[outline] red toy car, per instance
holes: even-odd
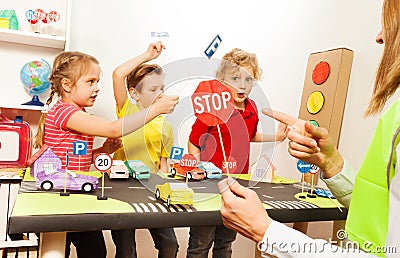
[[[205,177],[205,171],[200,169],[196,167],[183,167],[178,163],[173,163],[171,166],[170,172],[172,176],[175,176],[177,174],[181,176],[186,177],[190,180],[193,179],[199,180],[203,180]]]

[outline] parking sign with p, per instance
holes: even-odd
[[[86,155],[87,153],[87,142],[81,141],[76,141],[78,142],[73,142],[73,155],[78,155],[78,156],[82,155]]]
[[[184,148],[173,146],[170,153],[170,159],[175,160],[180,160],[183,155],[184,151]]]

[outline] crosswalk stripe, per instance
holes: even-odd
[[[143,213],[143,211],[140,206],[136,203],[132,203],[132,204],[136,210],[137,212],[142,213]]]
[[[143,203],[139,203],[139,204],[143,209],[146,213],[150,212],[149,208]]]
[[[154,212],[158,212],[158,211],[154,204],[152,203],[148,203],[148,204],[152,210]]]
[[[158,203],[154,203],[161,209],[161,211],[165,213],[168,212],[168,211],[163,204],[156,202]]]

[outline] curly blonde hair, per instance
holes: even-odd
[[[253,74],[252,74],[257,81],[261,78],[262,72],[261,68],[259,68],[257,56],[255,54],[247,52],[243,50],[238,48],[234,48],[223,56],[216,73],[216,78],[219,80],[223,80],[227,73],[238,72],[241,67],[251,67]]]

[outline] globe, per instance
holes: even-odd
[[[40,61],[36,60],[27,62],[22,68],[20,72],[20,78],[25,88],[31,96],[33,94],[33,100],[23,104],[28,105],[34,105],[43,106],[44,104],[39,101],[38,95],[43,93],[50,88],[50,83],[48,79],[51,72],[51,66],[46,60],[42,59]]]

